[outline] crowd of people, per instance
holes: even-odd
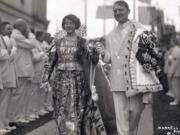
[[[168,90],[166,91],[166,95],[172,97],[174,100],[171,102],[170,103],[171,106],[176,106],[180,104],[180,92],[179,88],[180,88],[179,82],[180,72],[179,67],[180,63],[180,38],[178,34],[174,34],[170,40],[170,41],[169,45],[164,54],[164,73],[166,74],[167,78]]]
[[[0,135],[10,131],[12,129],[17,128],[15,127],[9,126],[9,123],[27,123],[30,121],[37,119],[41,116],[46,114],[51,111],[53,111],[52,102],[52,91],[50,87],[48,88],[41,86],[42,79],[45,71],[45,65],[49,60],[49,55],[48,50],[53,39],[49,33],[42,31],[38,31],[35,33],[31,32],[28,25],[25,20],[21,19],[17,19],[13,24],[0,20],[0,111]]]
[[[166,55],[157,51],[157,37],[154,33],[147,30],[143,25],[128,18],[130,12],[129,5],[123,0],[114,2],[113,9],[115,19],[118,23],[117,27],[111,32],[103,37],[90,40],[83,38],[75,32],[81,25],[81,21],[77,16],[70,14],[64,17],[62,23],[62,28],[66,34],[57,38],[53,38],[48,32],[40,31],[32,32],[24,19],[17,19],[13,24],[6,22],[0,21],[0,108],[0,134],[5,133],[14,128],[8,125],[12,122],[19,122],[26,123],[32,120],[38,119],[40,115],[44,115],[50,111],[54,111],[54,115],[59,135],[104,135],[108,134],[106,130],[110,124],[106,124],[112,120],[117,130],[117,135],[137,135],[138,126],[142,112],[145,107],[149,107],[150,113],[152,116],[152,93],[165,89],[166,94],[174,97],[174,101],[169,105],[178,105],[180,102],[179,81],[180,73],[179,69],[180,54],[179,39],[175,37],[172,41],[173,47],[167,51]]]

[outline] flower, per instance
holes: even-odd
[[[148,62],[151,61],[151,56],[147,53],[143,53],[142,56],[144,59],[144,61]]]
[[[152,43],[151,43],[147,46],[151,49],[152,49],[156,46]]]
[[[155,66],[157,65],[157,60],[154,58],[152,58],[151,61],[152,65]]]
[[[160,72],[162,71],[160,66],[156,66],[156,74],[162,73]]]
[[[152,68],[151,64],[147,63],[142,65],[144,66],[143,67],[145,71],[149,73],[152,69]]]

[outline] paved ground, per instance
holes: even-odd
[[[168,97],[161,92],[156,94],[155,93],[154,99],[153,112],[151,112],[151,108],[150,106],[146,106],[142,114],[138,131],[138,135],[176,135],[180,135],[180,106],[173,106],[175,107],[169,106],[169,102],[173,100],[172,99]],[[51,121],[47,123],[27,134],[28,135],[58,135],[57,132],[56,128],[55,123],[54,121]],[[114,134],[108,134],[111,135],[116,135]],[[153,119],[152,117],[153,115]]]
[[[164,93],[160,92],[154,96],[153,115],[154,127],[154,131],[155,135],[180,135],[180,106],[170,106],[169,104],[173,99],[165,95]]]
[[[43,125],[37,129],[36,129],[26,135],[57,135],[57,132],[55,123],[53,120]]]

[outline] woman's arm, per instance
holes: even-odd
[[[50,66],[48,74],[48,80],[49,80],[51,76],[55,66],[57,64],[58,60],[58,55],[57,50],[56,50],[53,55],[52,58],[53,56],[51,63],[50,61]]]

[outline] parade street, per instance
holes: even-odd
[[[169,103],[172,99],[165,95],[164,93],[160,92],[161,93],[157,93],[154,97],[153,114],[153,118],[152,120],[150,109],[147,105],[142,114],[138,131],[138,135],[152,135],[154,129],[154,135],[178,135],[178,134],[180,131],[180,126],[179,122],[180,118],[180,107],[178,106],[170,106],[168,105]],[[28,133],[26,134],[29,135],[57,135],[57,131],[55,122],[54,120],[50,120],[50,121],[35,129]],[[149,121],[153,121],[154,125],[154,127],[148,123],[152,123]],[[117,135],[113,133],[111,134],[108,135]]]

